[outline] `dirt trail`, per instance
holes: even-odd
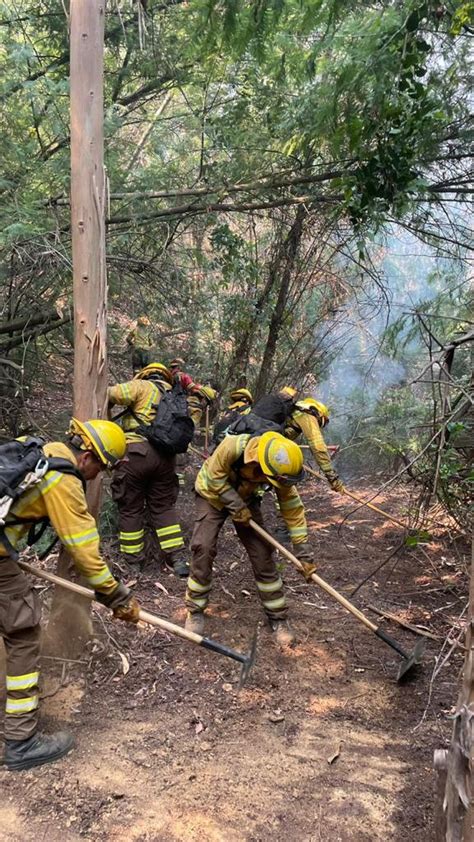
[[[0,840],[71,842],[78,839],[130,841],[268,842],[277,838],[310,842],[377,842],[383,840],[429,842],[433,839],[433,795],[432,752],[445,744],[451,730],[446,716],[456,697],[456,677],[462,655],[454,654],[438,679],[423,723],[434,656],[442,645],[430,641],[423,673],[416,681],[401,687],[395,683],[398,657],[321,592],[287,567],[284,574],[298,645],[281,654],[262,622],[260,631],[258,661],[247,687],[237,693],[238,671],[231,662],[148,628],[136,629],[97,619],[95,651],[83,653],[88,666],[47,662],[43,722],[47,730],[66,723],[76,734],[78,750],[58,764],[13,776],[0,770]],[[399,530],[366,510],[360,510],[339,530],[339,523],[352,506],[315,483],[306,483],[303,492],[315,544],[319,549],[319,572],[345,594],[399,542]],[[392,563],[356,596],[360,608],[373,602],[444,635],[462,611],[463,582],[453,576],[453,554],[437,539],[428,547],[431,564],[420,564],[418,551],[403,550],[392,573]],[[225,527],[217,564],[208,634],[238,648],[247,649],[260,613],[250,568],[230,528]],[[183,583],[151,567],[136,589],[143,604],[180,623],[184,622]],[[189,489],[180,505],[188,533],[192,524],[192,496]],[[384,627],[411,649],[416,638],[391,624]],[[400,513],[403,501],[393,495],[384,502],[389,510]],[[269,524],[276,525],[271,500],[264,502]]]

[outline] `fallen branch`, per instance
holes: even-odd
[[[55,311],[48,311],[26,316],[9,321],[0,323],[0,335],[8,333],[14,333],[26,327],[29,329],[37,325],[59,320],[63,317]]]
[[[365,584],[380,570],[406,545],[404,541],[400,544],[375,568],[351,591],[350,595],[351,599],[360,589]]]
[[[411,624],[401,619],[392,613],[384,611],[372,605],[367,605],[368,609],[379,615],[396,623],[402,627],[418,635],[426,637],[435,640],[440,640],[443,638],[439,635],[436,635],[428,631],[423,630],[417,626]]]
[[[24,345],[28,342],[48,333],[72,321],[72,315],[67,315],[51,324],[44,325],[37,329],[23,333],[18,337],[3,345],[0,345],[0,354],[6,353],[19,346]]]

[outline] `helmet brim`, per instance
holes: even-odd
[[[305,471],[303,468],[298,475],[291,476],[287,475],[287,476],[280,475],[276,476],[272,476],[265,474],[266,479],[275,487],[281,489],[291,487],[297,484],[303,480],[305,476]]]

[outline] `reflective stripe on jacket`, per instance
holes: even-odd
[[[217,509],[227,508],[232,514],[240,510],[256,494],[267,486],[257,459],[257,453],[259,437],[252,437],[248,434],[227,435],[203,465],[196,478],[195,489],[200,496],[206,499]],[[277,496],[282,515],[288,527],[293,543],[301,543],[307,541],[307,531],[304,507],[295,486],[281,487],[272,487]]]
[[[328,480],[336,476],[319,424],[316,418],[310,414],[296,409],[291,415],[288,426],[285,429],[285,436],[293,440],[298,438],[302,433],[306,440],[317,464],[324,473]]]
[[[126,413],[119,421],[125,433],[127,442],[143,441],[144,437],[132,432],[142,423],[148,426],[156,416],[156,408],[161,398],[161,393],[157,386],[150,381],[144,380],[132,380],[108,388],[108,403],[129,407],[134,412]]]
[[[96,522],[88,510],[85,494],[80,480],[74,476],[51,470],[46,473],[42,480],[24,493],[14,505],[10,511],[9,517],[31,518],[31,522],[9,525],[7,517],[6,535],[15,549],[21,538],[25,536],[32,523],[43,518],[48,518],[57,535],[73,560],[78,571],[95,590],[108,594],[114,590],[118,584],[100,554],[99,539]],[[43,446],[46,456],[59,457],[77,465],[77,461],[73,453],[65,443],[53,442]],[[8,556],[7,552],[0,544],[0,556]]]

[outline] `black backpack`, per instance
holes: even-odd
[[[174,384],[171,390],[165,391],[161,394],[161,398],[157,406],[154,420],[148,425],[141,424],[133,431],[145,437],[156,450],[168,456],[172,456],[186,452],[194,434],[194,424],[190,416],[185,392],[180,382]]]
[[[271,421],[283,428],[288,420],[294,408],[294,402],[291,398],[286,399],[279,396],[270,394],[262,397],[253,407],[253,413],[261,418]]]
[[[224,414],[224,416],[217,421],[214,425],[211,443],[212,447],[212,451],[224,438],[230,426],[241,418],[244,413],[246,415],[250,413],[244,411],[248,407],[243,407],[240,409],[231,410]]]
[[[45,441],[38,437],[28,437],[23,441],[12,441],[0,446],[0,542],[8,552],[11,558],[18,559],[18,554],[8,539],[5,533],[6,526],[22,523],[32,523],[27,540],[30,546],[41,537],[49,522],[48,518],[41,518],[35,521],[27,518],[21,518],[14,516],[7,519],[9,512],[14,504],[24,492],[41,481],[48,471],[53,470],[76,476],[85,485],[83,478],[78,469],[69,460],[58,457],[46,457],[43,448]],[[41,528],[37,529],[35,524],[41,524]]]
[[[250,434],[251,437],[259,436],[266,432],[274,432],[283,433],[283,425],[259,416],[252,411],[245,415],[241,416],[226,429],[225,435],[233,435]]]

